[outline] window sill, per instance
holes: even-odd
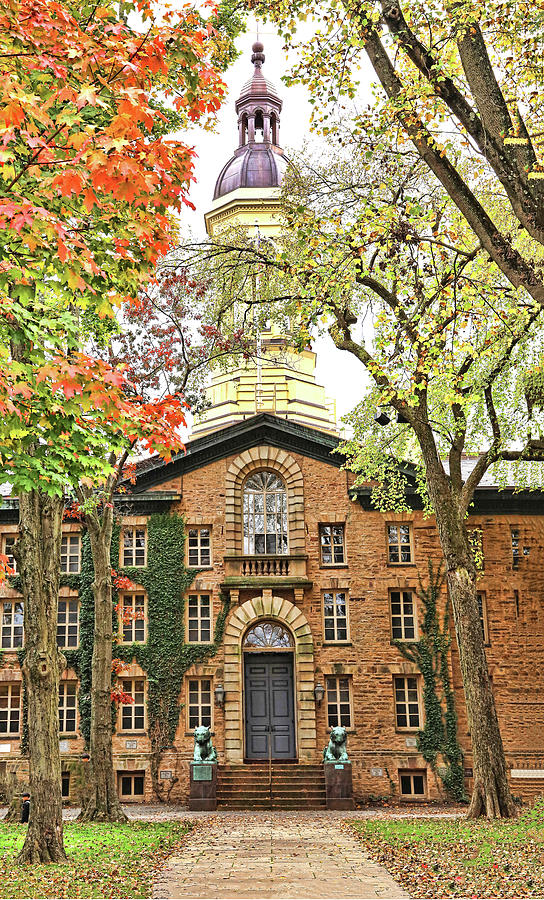
[[[349,568],[348,563],[325,564],[323,562],[318,568],[326,570],[333,569],[345,569]]]
[[[393,568],[416,567],[416,562],[404,562],[396,563],[388,561],[386,566]]]
[[[205,566],[201,565],[191,565],[187,560],[186,565],[187,567],[193,569],[197,569],[200,571],[198,572],[213,570],[214,566],[214,564],[213,563]]]
[[[399,735],[416,735],[425,728],[423,722],[419,727],[408,729],[395,728],[395,733]],[[416,748],[410,748],[415,750]]]
[[[62,740],[76,740],[80,737],[78,733],[76,732],[59,732],[59,739]]]
[[[398,638],[393,638],[389,641],[391,646],[396,646],[397,642],[404,644],[416,644],[419,642],[419,638],[406,639]]]
[[[147,730],[143,729],[145,730],[139,731],[117,731],[117,735],[123,737],[132,737],[130,736],[139,737],[148,737]]]
[[[353,642],[351,640],[343,641],[337,640],[339,641],[334,641],[328,640],[330,641],[323,641],[322,647],[333,646],[353,646]]]
[[[211,646],[213,643],[212,639],[207,641],[186,641],[187,645],[194,646]]]

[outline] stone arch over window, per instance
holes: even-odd
[[[304,553],[305,547],[303,477],[299,465],[291,455],[280,449],[268,446],[260,446],[240,454],[229,466],[226,476],[226,503],[225,520],[227,553],[233,555],[243,555],[242,528],[243,521],[242,510],[242,495],[244,482],[251,473],[266,470],[275,472],[285,483],[287,491],[287,510],[288,514],[289,554]]]
[[[245,602],[233,611],[226,624],[224,637],[225,739],[225,754],[227,763],[239,763],[243,761],[244,753],[243,640],[253,626],[264,620],[277,622],[288,629],[294,640],[295,694],[297,750],[299,760],[307,762],[315,761],[317,740],[314,689],[314,654],[312,634],[307,618],[301,610],[288,599],[272,596],[272,590],[264,590],[262,595]]]

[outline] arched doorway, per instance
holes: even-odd
[[[265,620],[252,625],[246,633],[243,643],[244,657],[245,741],[245,758],[252,760],[262,759],[289,760],[296,758],[295,707],[294,702],[294,640],[292,634],[279,622]]]

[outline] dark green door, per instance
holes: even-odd
[[[293,679],[293,654],[272,653],[246,653],[245,658],[245,704],[246,726],[246,759],[268,759],[270,754],[272,759],[295,759],[295,735]]]

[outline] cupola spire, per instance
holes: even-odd
[[[246,144],[263,143],[270,145],[279,146],[279,125],[282,102],[273,84],[263,77],[262,68],[265,58],[263,43],[258,40],[253,43],[251,60],[254,66],[253,77],[243,86],[240,96],[236,102],[236,111],[238,115],[239,144],[240,148]]]

